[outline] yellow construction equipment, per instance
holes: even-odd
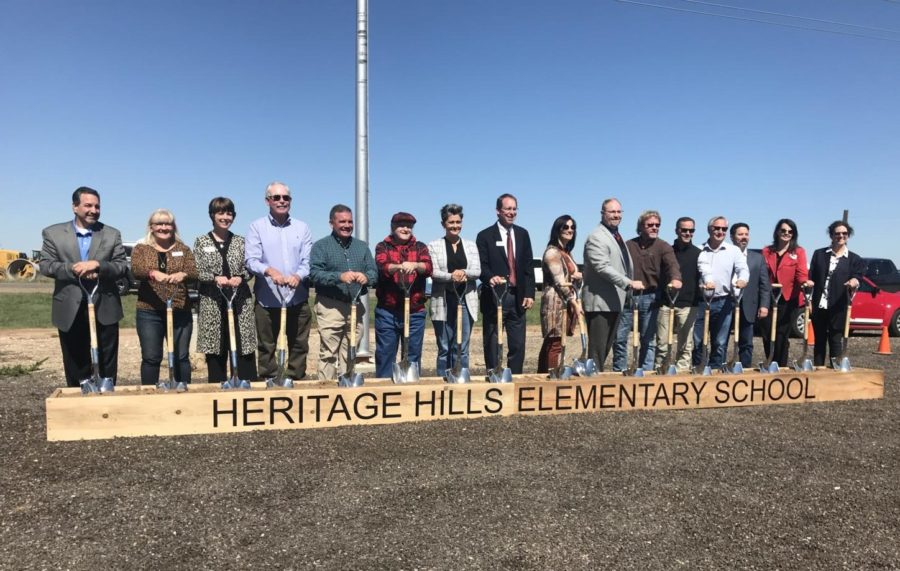
[[[4,279],[24,281],[33,281],[38,273],[36,263],[29,259],[26,253],[12,250],[0,250],[0,279]],[[33,258],[39,258],[39,252],[33,252]]]

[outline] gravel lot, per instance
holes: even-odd
[[[741,569],[899,569],[900,560],[900,359],[873,355],[877,337],[853,337],[850,354],[855,366],[886,369],[884,400],[706,410],[498,418],[362,427],[63,443],[46,443],[44,399],[63,382],[54,330],[0,331],[0,364],[24,363],[48,356],[43,369],[27,377],[0,378],[0,484],[0,569],[76,569],[337,568],[422,569],[490,568]],[[136,378],[136,337],[122,331],[122,378]],[[536,360],[538,336],[531,331],[530,368]]]

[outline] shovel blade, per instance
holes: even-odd
[[[344,388],[351,388],[360,387],[364,385],[364,379],[361,373],[352,373],[350,374],[344,374],[339,376],[338,381],[338,386]]]
[[[87,395],[99,392],[99,389],[92,379],[87,379],[80,382],[82,394]]]
[[[666,375],[671,376],[677,375],[677,369],[675,365],[670,364],[667,371],[666,370]]]
[[[177,383],[175,388],[176,392],[182,393],[183,392],[187,392],[188,388],[188,385],[184,382],[182,381]]]
[[[844,357],[840,358],[832,358],[832,365],[834,370],[838,370],[842,372],[848,372],[852,370],[849,359],[848,357]]]
[[[511,383],[513,379],[512,380],[512,376],[511,369],[505,367],[502,371],[492,370],[488,380],[492,383]]]
[[[727,372],[734,374],[742,374],[745,372],[743,366],[741,362],[734,362],[727,367]]]
[[[418,382],[419,378],[418,364],[409,362],[405,360],[398,363],[394,363],[393,368],[393,374],[392,379],[395,384],[406,384]]]
[[[107,378],[102,378],[99,387],[99,392],[104,393],[109,393],[114,392],[115,388],[114,382],[112,378],[106,377]]]

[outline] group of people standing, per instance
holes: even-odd
[[[481,310],[485,366],[492,370],[503,361],[499,316],[506,334],[506,364],[515,375],[524,370],[527,313],[536,298],[529,231],[515,224],[518,212],[517,197],[505,193],[496,200],[497,222],[479,232],[474,241],[462,238],[463,206],[448,203],[439,211],[445,236],[426,244],[414,237],[415,215],[402,211],[391,216],[390,234],[371,251],[366,243],[354,238],[352,209],[339,203],[329,211],[330,234],[314,243],[308,225],[290,214],[292,196],[287,185],[275,181],[265,188],[268,215],[251,222],[246,238],[230,231],[236,215],[234,201],[218,196],[208,204],[212,230],[196,238],[192,249],[181,239],[173,212],[162,208],[150,214],[145,237],[132,251],[132,273],[139,280],[136,325],[141,347],[141,383],[151,385],[158,383],[167,328],[167,309],[172,309],[175,381],[191,382],[189,347],[193,328],[188,283],[199,282],[197,351],[206,354],[209,382],[223,382],[228,376],[229,351],[235,351],[238,379],[272,378],[279,372],[276,358],[277,332],[284,327],[288,341],[284,374],[293,379],[305,378],[311,323],[310,286],[316,289],[314,309],[321,341],[316,377],[332,381],[347,370],[351,308],[375,286],[376,377],[390,377],[400,343],[405,341],[408,362],[420,366],[426,319],[426,278],[432,278],[431,316],[437,347],[436,373],[441,377],[454,367],[468,367],[470,334]],[[661,215],[649,210],[638,217],[636,238],[625,240],[618,229],[624,214],[619,200],[609,198],[602,203],[601,220],[585,242],[583,275],[572,255],[576,237],[575,218],[565,214],[554,221],[542,260],[545,281],[540,310],[544,341],[539,355],[538,373],[557,367],[565,337],[572,335],[580,317],[587,323],[589,356],[602,368],[612,348],[614,370],[625,369],[633,308],[637,308],[641,341],[639,363],[646,369],[658,368],[670,350],[680,372],[697,365],[702,328],[697,309],[705,291],[712,312],[710,367],[722,365],[735,302],[741,304],[739,341],[741,361],[751,366],[753,324],[769,316],[771,283],[780,284],[779,316],[774,342],[776,361],[787,363],[790,310],[812,302],[816,366],[824,363],[826,342],[833,356],[839,351],[848,288],[856,288],[865,268],[861,259],[846,248],[853,228],[840,221],[828,226],[832,246],[815,251],[809,273],[794,221],[782,218],[762,256],[747,249],[750,227],[715,216],[708,224],[709,239],[700,247],[693,245],[694,219],[679,217],[673,245],[659,239]],[[72,195],[74,219],[44,229],[40,273],[55,279],[52,316],[59,335],[68,386],[77,386],[92,373],[86,295],[95,283],[100,374],[117,379],[118,323],[124,315],[115,282],[129,270],[119,231],[100,222],[100,195],[95,189],[80,187]],[[676,344],[668,347],[668,312],[673,310]],[[228,308],[234,309],[234,347],[229,341]],[[811,302],[802,297],[803,286],[815,286]],[[363,311],[357,311],[357,328],[363,320]],[[732,244],[724,242],[730,229]]]

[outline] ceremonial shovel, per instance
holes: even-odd
[[[363,386],[364,382],[362,374],[354,372],[357,352],[356,346],[357,342],[357,305],[358,299],[362,290],[362,286],[358,285],[356,293],[352,298],[350,304],[350,320],[349,324],[350,330],[346,372],[338,377],[338,386],[348,388]]]
[[[163,382],[158,382],[157,388],[166,391],[174,389],[178,392],[188,391],[186,383],[182,381],[176,382],[174,378],[175,359],[174,334],[173,300],[178,287],[177,283],[170,290],[169,294],[166,301],[166,342],[167,352],[168,380]]]
[[[625,376],[644,377],[644,372],[642,367],[639,362],[640,356],[640,347],[641,343],[639,331],[639,311],[635,291],[641,291],[640,289],[634,288],[631,299],[633,307],[632,314],[633,319],[632,330],[632,336],[633,354],[631,367],[624,372]]]
[[[739,357],[739,342],[741,301],[743,294],[743,289],[735,287],[732,292],[732,296],[735,305],[733,319],[734,324],[733,329],[733,348],[731,361],[724,367],[724,371],[735,374],[740,374],[744,373],[744,369]]]
[[[401,275],[400,284],[398,284],[404,292],[404,316],[403,333],[401,353],[401,362],[393,364],[393,374],[392,379],[395,384],[404,384],[419,382],[419,374],[418,363],[410,363],[408,357],[409,336],[410,322],[410,294],[415,278],[410,282],[406,279],[406,275]]]
[[[804,284],[802,290],[806,301],[804,311],[804,324],[803,347],[802,353],[800,359],[793,362],[793,368],[797,371],[813,371],[814,367],[812,361],[807,358],[809,334],[811,325],[810,318],[812,299],[812,290],[813,288]]]
[[[582,350],[580,357],[574,360],[572,366],[576,374],[583,377],[589,376],[593,376],[599,373],[598,367],[593,359],[588,357],[587,330],[583,311],[578,313],[578,321]],[[578,298],[579,288],[574,288],[577,300]]]
[[[704,288],[703,292],[703,296],[705,304],[704,322],[703,329],[703,342],[702,367],[698,367],[697,373],[707,376],[711,375],[711,370],[709,366],[710,352],[710,333],[711,303],[715,293],[715,288],[709,289]]]
[[[555,380],[566,380],[573,376],[575,372],[573,368],[565,365],[567,326],[567,303],[563,300],[562,308],[561,329],[561,351],[559,359],[558,366],[549,371],[549,378]],[[572,285],[568,283],[564,283],[559,285],[564,288]]]
[[[857,291],[847,284],[846,288],[848,301],[843,333],[841,353],[838,358],[832,357],[832,363],[833,369],[843,372],[848,372],[852,370],[849,359],[846,355],[848,347],[850,329],[852,306],[852,302],[856,292]],[[825,291],[822,295],[826,295]]]
[[[87,296],[90,343],[90,349],[92,368],[92,376],[80,382],[81,388],[83,394],[113,392],[115,387],[113,379],[108,377],[100,377],[99,368],[99,347],[97,335],[97,329],[94,303],[93,299],[99,287],[99,276],[97,279],[94,286],[90,292],[86,288],[81,277],[79,275],[79,285]]]
[[[453,291],[456,299],[456,335],[457,355],[453,367],[445,372],[445,382],[453,384],[463,384],[471,382],[471,377],[469,369],[462,367],[462,323],[463,316],[462,299],[465,294],[466,285],[464,282],[463,287],[463,292],[461,295],[455,284],[449,284]]]
[[[667,336],[667,349],[666,360],[664,369],[666,375],[677,375],[677,370],[676,366],[672,364],[674,323],[675,323],[675,303],[680,294],[680,290],[673,288],[670,283],[666,288],[666,294],[669,301],[668,329]],[[681,348],[675,346],[674,351],[677,354]]]
[[[276,342],[276,362],[278,366],[278,375],[274,378],[267,378],[266,383],[267,388],[293,388],[294,384],[293,379],[286,377],[287,347],[287,336],[286,332],[287,312],[287,298],[282,291],[281,286],[276,285],[275,291],[281,303],[279,330]]]
[[[488,381],[492,383],[508,383],[512,382],[512,374],[510,369],[502,367],[503,351],[503,310],[502,303],[508,292],[508,285],[505,279],[501,283],[503,287],[502,292],[498,297],[497,290],[497,286],[490,286],[497,305],[497,364],[495,368],[489,371]]]
[[[779,364],[773,360],[776,342],[776,330],[778,315],[778,303],[782,296],[782,284],[772,283],[773,299],[773,307],[770,331],[770,349],[766,363],[760,365],[760,372],[778,373],[779,369]]]
[[[227,317],[229,341],[229,354],[231,366],[231,377],[220,385],[224,389],[249,389],[251,386],[248,380],[242,380],[238,378],[237,347],[234,318],[233,301],[237,292],[237,288],[228,288],[232,291],[230,296],[226,295],[222,287],[217,286],[222,296],[225,300],[227,304]]]

